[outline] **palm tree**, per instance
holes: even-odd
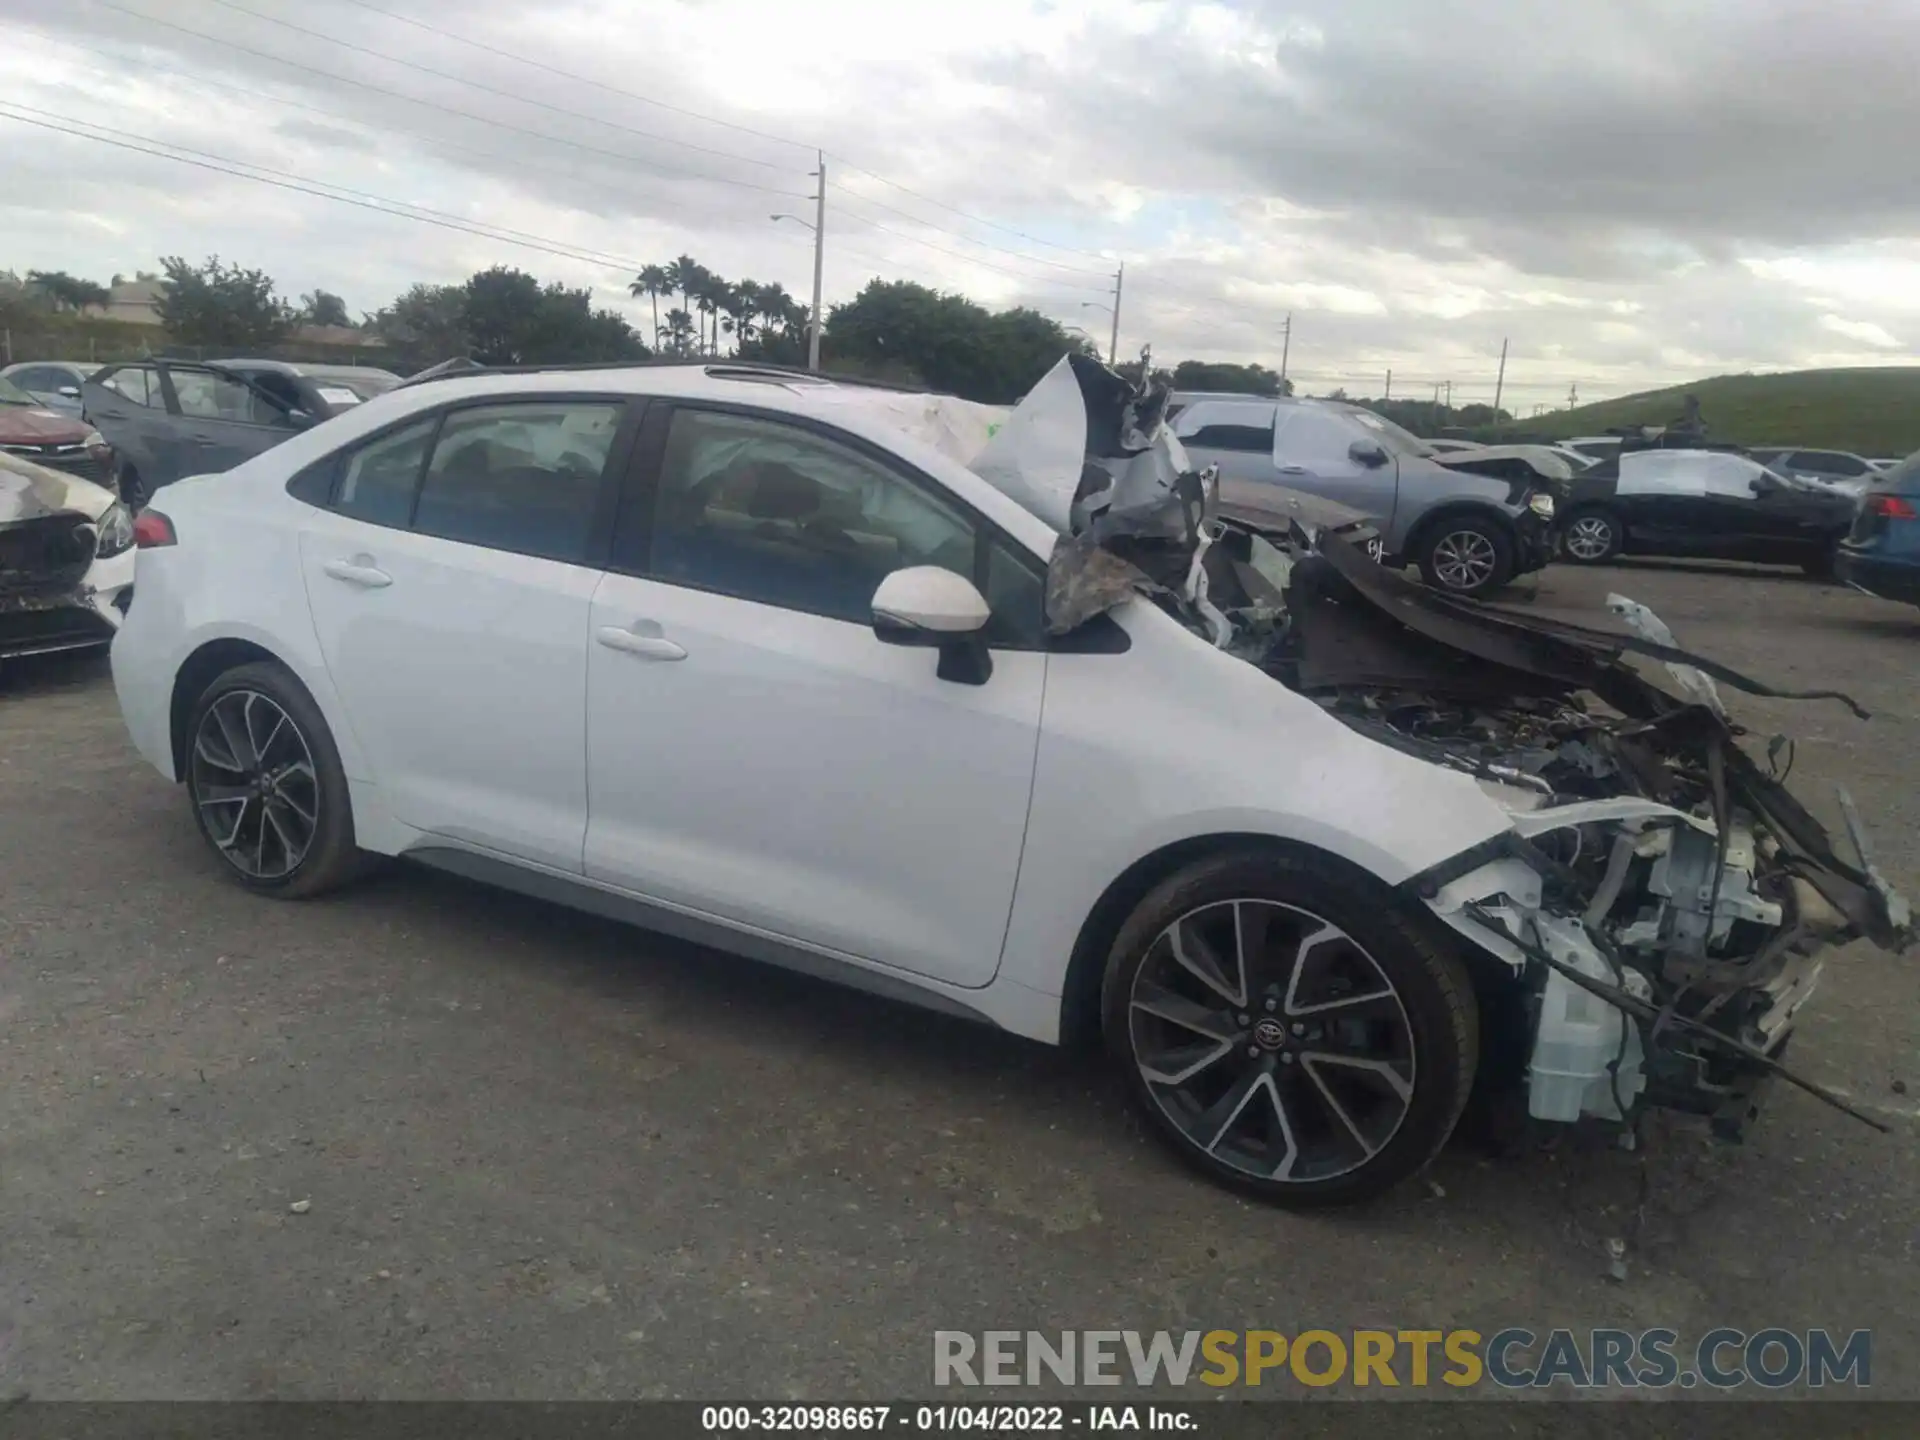
[[[691,300],[692,292],[706,273],[704,269],[693,257],[683,254],[665,267],[670,291],[678,290],[682,299],[682,312],[689,314],[693,308]],[[671,312],[668,322],[671,330]]]
[[[672,278],[667,267],[654,264],[643,267],[630,287],[630,294],[636,298],[644,294],[652,300],[653,338],[656,347],[660,344],[660,326],[657,302],[660,295],[672,293],[673,287]]]
[[[793,302],[792,298],[780,283],[773,282],[759,287],[758,299],[758,312],[763,322],[763,329],[771,331],[783,327]]]
[[[731,321],[731,329],[739,346],[744,346],[755,338],[757,330],[756,322],[761,307],[761,285],[747,278],[730,287],[724,308]]]
[[[667,348],[675,355],[684,356],[690,353],[692,346],[693,322],[687,309],[673,308],[668,313],[665,331]]]
[[[701,336],[707,354],[712,355],[717,348],[717,323],[713,326],[710,339],[707,327],[710,319],[716,317],[727,288],[724,281],[710,272],[705,272],[690,293],[692,301],[700,316],[702,329]]]

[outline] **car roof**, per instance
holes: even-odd
[[[53,359],[17,361],[0,369],[0,375],[9,375],[16,371],[31,368],[52,367],[79,374],[88,375],[104,367],[98,362],[87,362]]]
[[[310,444],[317,455],[421,412],[452,402],[551,395],[602,395],[727,402],[824,422],[892,452],[942,481],[1008,531],[1027,541],[1044,557],[1058,536],[1043,520],[956,459],[911,436],[879,412],[887,397],[935,400],[928,392],[751,364],[694,361],[669,364],[594,365],[547,368],[475,368],[399,385],[276,448],[302,456]]]
[[[230,368],[244,367],[301,377],[320,378],[401,378],[395,372],[379,367],[321,363],[315,364],[243,357],[210,360],[204,363]]]

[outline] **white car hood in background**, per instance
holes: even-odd
[[[970,465],[1011,413],[1006,407],[984,405],[944,395],[842,386],[823,396],[827,402],[858,413],[862,418],[894,429],[964,465]]]

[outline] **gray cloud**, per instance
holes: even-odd
[[[540,237],[602,258],[567,259],[366,213],[45,131],[0,149],[11,263],[127,270],[162,251],[220,252],[270,268],[290,291],[321,283],[369,309],[414,279],[446,279],[501,260],[595,287],[618,304],[628,264],[690,251],[723,271],[808,286],[809,237],[767,216],[808,206],[810,150],[675,114],[675,106],[813,144],[913,187],[888,188],[834,161],[827,278],[829,300],[882,273],[965,289],[997,304],[1021,299],[1105,338],[1098,273],[1103,263],[960,217],[926,196],[1029,235],[1129,256],[1123,349],[1151,337],[1162,354],[1276,359],[1278,324],[1292,311],[1300,373],[1491,382],[1501,339],[1510,339],[1509,389],[1628,388],[1692,371],[1792,365],[1814,358],[1896,359],[1920,332],[1920,253],[1890,254],[1892,284],[1825,295],[1824,269],[1862,242],[1911,232],[1920,216],[1920,176],[1902,152],[1920,122],[1920,92],[1906,71],[1920,0],[1814,7],[1802,0],[1640,0],[1546,11],[1526,0],[1314,0],[1117,7],[1089,15],[1002,0],[966,17],[813,6],[805,54],[780,48],[783,5],[741,20],[737,42],[712,30],[715,12],[676,0],[530,20],[518,0],[470,0],[455,13],[427,0],[237,0],[300,27],[475,82],[480,90],[250,18],[210,0],[123,2],[210,40],[65,0],[0,0],[18,43],[0,55],[0,97],[113,125],[123,138],[185,146]],[[467,35],[506,53],[457,44],[376,13],[377,7]],[[1750,268],[1754,256],[1803,262],[1810,272]]]

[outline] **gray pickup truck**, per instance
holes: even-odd
[[[1553,554],[1554,482],[1505,454],[1489,453],[1483,474],[1467,467],[1482,463],[1472,451],[1437,459],[1420,438],[1360,406],[1331,401],[1175,392],[1171,408],[1173,428],[1196,466],[1218,464],[1223,478],[1267,482],[1334,500],[1370,516],[1380,528],[1389,565],[1417,564],[1427,584],[1457,594],[1479,595],[1544,566]]]

